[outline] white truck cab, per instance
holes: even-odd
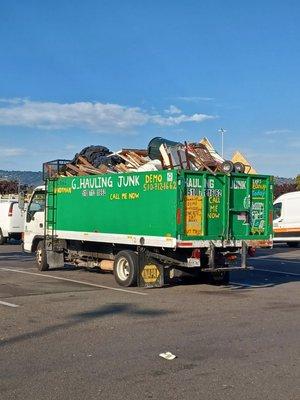
[[[45,199],[45,186],[38,186],[34,191],[29,202],[26,213],[24,235],[24,239],[23,248],[25,252],[29,252],[31,253],[36,251],[38,244],[44,237],[44,221]]]
[[[289,247],[297,247],[300,242],[300,191],[283,194],[274,201],[273,220],[274,242],[286,242]]]

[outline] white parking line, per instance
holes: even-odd
[[[16,269],[8,268],[1,267],[0,270],[8,272],[12,272],[26,274],[30,275],[46,277],[48,278],[60,280],[67,281],[75,283],[98,288],[110,290],[123,292],[133,294],[144,296],[148,295],[147,294],[142,292],[138,292],[136,291],[119,288],[116,288],[102,285],[94,284],[87,282],[80,281],[67,278],[59,277],[52,275],[43,274],[25,271]]]
[[[6,254],[2,254],[1,256],[0,254],[0,259],[4,258],[5,259],[10,258],[14,259],[12,258],[17,258],[22,260],[25,259],[27,260],[32,259],[33,261],[34,257],[33,256],[29,256],[23,255],[20,257],[20,255],[14,254],[16,255]]]
[[[0,304],[3,305],[16,308],[16,307],[20,307],[19,306],[15,304],[2,301],[0,301]]]
[[[248,284],[243,283],[233,282],[230,281],[229,283],[235,287],[231,287],[234,289],[238,287],[255,288],[265,288],[273,286],[272,284],[264,284],[260,285]]]
[[[245,284],[236,282],[231,282],[230,280],[229,284],[232,285],[237,286],[241,287],[239,286],[247,287],[251,287],[253,286],[249,284]]]
[[[261,260],[271,262],[275,263],[273,262],[279,263],[279,262],[283,264],[286,263],[291,263],[300,265],[300,261],[287,260],[283,259],[279,259],[273,260],[270,258],[258,257],[254,257],[256,258],[252,258],[251,261],[259,261]]]

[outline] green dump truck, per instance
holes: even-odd
[[[172,170],[162,170],[151,172],[139,172],[51,178],[46,179],[46,186],[37,188],[28,207],[24,241],[24,251],[36,252],[38,265],[41,270],[61,266],[65,263],[70,263],[108,270],[113,270],[116,281],[123,286],[162,286],[177,270],[197,277],[205,273],[213,282],[228,283],[230,269],[247,269],[246,258],[249,248],[272,246],[272,178],[264,175],[250,175],[238,173],[229,174]],[[43,196],[47,197],[43,208]]]

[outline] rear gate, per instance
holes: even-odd
[[[272,233],[272,226],[270,221],[272,206],[272,178],[268,176],[264,176],[240,174],[234,174],[230,175],[218,174],[214,175],[206,172],[201,173],[197,172],[183,172],[183,179],[184,185],[182,185],[183,194],[183,223],[181,227],[182,240],[207,240],[211,241],[222,240],[269,240]]]
[[[204,172],[202,173],[184,172],[184,185],[183,189],[184,193],[183,214],[184,216],[181,231],[183,240],[221,240],[225,238],[227,233],[228,205],[229,197],[228,177],[223,174],[218,174],[214,175]]]
[[[231,239],[254,240],[264,240],[269,239],[272,232],[271,214],[272,206],[272,191],[271,193],[272,184],[270,176],[244,175],[239,174],[230,176],[230,191],[229,234]]]

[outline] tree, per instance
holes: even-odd
[[[18,182],[16,181],[9,181],[3,180],[1,181],[0,182],[0,195],[15,194],[19,193],[18,192]]]
[[[296,190],[300,190],[300,174],[298,174],[296,178]]]
[[[296,183],[285,183],[280,185],[276,184],[274,186],[274,199],[275,199],[283,194],[295,191],[297,190]]]

